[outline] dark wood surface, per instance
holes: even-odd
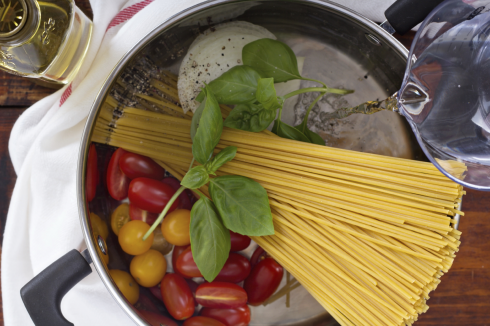
[[[430,307],[429,311],[421,316],[416,325],[420,326],[437,325],[490,325],[490,193],[467,190],[468,194],[464,198],[463,210],[466,214],[461,220],[460,229],[463,233],[461,247],[453,266],[443,279],[436,291],[431,293],[431,298],[428,303]],[[9,202],[16,177],[8,153],[8,139],[13,125],[17,118],[27,107],[46,96],[52,93],[54,89],[39,85],[28,79],[10,75],[0,72],[0,244],[2,238]],[[414,34],[410,33],[406,36],[396,36],[405,46],[409,47],[413,39]],[[76,3],[91,17],[90,6],[88,0],[80,0]],[[3,315],[1,311],[1,296],[0,298],[0,325],[3,325]]]

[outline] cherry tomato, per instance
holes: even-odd
[[[163,221],[161,227],[162,233],[166,240],[170,243],[179,246],[184,246],[190,244],[190,211],[183,209],[178,209],[166,215]]]
[[[226,325],[217,320],[207,317],[200,316],[196,316],[186,320],[183,325],[184,326],[224,326]]]
[[[179,196],[180,204],[178,208],[186,209],[191,210],[192,206],[191,199],[190,201],[190,196],[195,197],[189,189],[187,189],[180,195]],[[180,181],[173,177],[167,177],[162,180],[162,182],[169,185],[176,191],[180,188]]]
[[[167,264],[164,256],[159,252],[155,250],[151,249],[144,253],[133,258],[130,264],[130,272],[131,274],[139,284],[145,287],[151,287],[155,286],[160,283],[164,276],[166,272]]]
[[[151,225],[155,222],[159,215],[159,213],[151,213],[145,210],[143,210],[131,203],[129,205],[129,215],[132,221],[133,220],[140,220],[147,223]]]
[[[232,308],[238,308],[247,304],[247,294],[244,289],[237,285],[232,283],[222,282],[216,282],[200,284],[196,292],[196,301],[204,307],[215,308],[223,308],[227,309]]]
[[[165,275],[161,283],[161,290],[163,301],[169,313],[177,320],[183,320],[192,316],[195,308],[195,303],[190,289],[183,277],[177,274],[170,273]]]
[[[99,182],[99,174],[97,166],[97,154],[95,144],[91,144],[89,150],[88,158],[87,162],[86,171],[86,181],[85,185],[86,189],[86,197],[88,202],[91,202],[94,198],[96,194],[97,186]]]
[[[105,240],[106,240],[109,234],[108,228],[106,223],[96,214],[94,213],[90,213],[90,220],[93,232],[99,235]]]
[[[120,245],[123,251],[131,255],[140,255],[144,253],[149,250],[152,244],[154,236],[153,233],[143,242],[143,237],[150,228],[150,226],[144,222],[136,220],[127,223],[121,228],[119,232],[118,239]]]
[[[228,258],[223,267],[215,279],[215,281],[223,282],[238,283],[246,279],[250,273],[251,269],[250,264],[247,258],[237,253],[230,253]]]
[[[244,288],[248,296],[248,303],[253,306],[258,306],[268,299],[277,289],[283,277],[283,268],[273,258],[265,258],[265,259],[257,263],[248,277],[245,281]]]
[[[150,287],[149,289],[152,294],[158,299],[162,301],[163,301],[162,295],[161,293],[160,284],[156,285],[158,286]]]
[[[111,216],[111,227],[113,231],[116,235],[119,235],[119,232],[123,225],[130,221],[129,210],[129,205],[126,203],[122,203],[124,204],[119,205],[113,212]]]
[[[118,200],[122,200],[128,197],[128,191],[130,180],[121,170],[119,166],[119,161],[122,155],[126,153],[125,149],[119,148],[113,154],[109,163],[107,174],[107,185],[109,193],[114,199]]]
[[[144,177],[153,179],[157,180],[161,180],[165,174],[165,170],[161,167],[153,160],[151,158],[130,152],[127,152],[123,155],[122,155],[119,161],[119,165],[122,171],[128,178],[133,179],[140,177]]]
[[[173,268],[176,270],[184,277],[190,278],[195,277],[202,277],[202,275],[194,261],[190,245],[185,251],[181,253],[177,259],[176,264]]]
[[[109,271],[111,277],[116,284],[118,288],[124,296],[131,304],[135,304],[138,300],[139,296],[139,287],[137,283],[130,274],[124,271],[114,269]]]
[[[233,252],[240,251],[245,249],[250,245],[251,241],[251,239],[247,236],[236,233],[232,231],[230,231],[230,235],[231,247],[230,251]]]
[[[185,251],[190,246],[174,246],[174,248],[172,254],[172,267],[174,271],[174,273],[176,273],[184,277],[185,277],[184,275],[180,274],[180,273],[176,268],[176,264],[177,260],[181,253]]]
[[[252,256],[250,260],[251,266],[252,270],[256,264],[269,256],[268,255],[261,247],[257,247]]]
[[[209,317],[217,320],[221,322],[227,326],[246,326],[250,323],[251,317],[250,308],[246,305],[235,309],[206,308],[203,308],[200,313],[203,317]]]
[[[178,326],[178,324],[170,318],[167,317],[153,312],[143,310],[139,310],[140,315],[152,326]]]
[[[152,213],[160,213],[164,208],[175,192],[172,187],[159,181],[147,178],[136,178],[130,182],[128,196],[131,203],[144,210],[146,210]],[[179,204],[179,198],[172,204],[169,212],[175,210]]]
[[[173,246],[172,244],[168,243],[166,239],[164,238],[162,234],[161,229],[158,228],[157,227],[153,233],[154,235],[154,239],[151,248],[152,249],[159,251],[162,255],[166,255],[167,254],[172,250]]]

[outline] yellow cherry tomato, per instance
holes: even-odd
[[[174,245],[181,246],[190,245],[190,211],[185,209],[177,209],[166,216],[163,221],[161,227],[162,233],[165,239],[170,243]]]
[[[108,228],[106,223],[96,214],[94,213],[90,213],[90,220],[93,232],[98,234],[101,235],[104,240],[106,240],[109,234]]]
[[[113,280],[126,299],[132,304],[134,304],[138,301],[139,297],[139,287],[137,283],[130,274],[124,271],[114,269],[109,271],[110,274]]]
[[[162,233],[161,228],[156,228],[154,232],[154,239],[151,248],[152,249],[159,251],[162,255],[165,255],[171,252],[173,245],[168,242],[164,237]]]
[[[144,242],[143,237],[150,228],[148,224],[140,220],[133,220],[123,225],[119,231],[118,240],[121,247],[123,251],[131,255],[140,255],[144,253],[149,250],[152,245],[154,236],[152,232]]]
[[[151,249],[146,252],[133,258],[130,264],[130,273],[141,286],[147,287],[151,287],[155,286],[160,283],[166,273],[167,263],[164,256],[159,252],[155,250]]]
[[[113,212],[111,216],[111,227],[113,231],[116,235],[119,235],[119,231],[123,225],[130,221],[129,210],[129,205],[126,203],[122,203],[124,204],[119,205]]]

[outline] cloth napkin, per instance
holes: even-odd
[[[82,235],[77,208],[76,185],[75,180],[80,139],[87,116],[94,100],[105,79],[123,55],[148,33],[175,14],[202,1],[195,0],[91,0],[94,17],[93,35],[87,57],[74,81],[60,90],[36,103],[20,116],[13,129],[9,145],[10,154],[18,178],[13,192],[4,235],[1,272],[4,318],[6,326],[25,326],[33,324],[21,300],[19,289],[36,275],[60,257],[72,249],[82,250],[86,247]],[[64,297],[61,305],[64,316],[77,326],[86,325],[134,325],[112,298],[95,271],[76,286]],[[384,11],[394,0],[337,0],[341,4],[351,8],[378,22],[384,21]]]

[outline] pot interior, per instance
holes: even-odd
[[[380,112],[370,116],[354,115],[341,121],[329,121],[322,119],[324,114],[338,108],[356,105],[368,100],[383,99],[397,91],[401,84],[405,68],[407,52],[399,43],[374,24],[350,11],[330,3],[317,1],[214,1],[187,10],[160,27],[153,35],[149,36],[123,60],[107,83],[105,90],[100,94],[92,113],[83,136],[88,144],[104,100],[110,95],[123,106],[135,106],[138,102],[136,92],[151,93],[150,80],[158,70],[169,70],[177,75],[181,61],[189,46],[200,33],[216,24],[234,20],[243,20],[265,27],[293,49],[297,56],[304,58],[302,76],[324,81],[329,87],[352,89],[356,92],[345,96],[326,95],[312,111],[314,129],[325,138],[327,145],[337,147],[399,157],[426,160],[405,120],[394,112]],[[285,297],[265,307],[252,307],[252,325],[330,325],[336,323],[316,301],[301,286],[291,293],[289,309],[285,304]],[[158,313],[168,316],[163,304],[153,296],[148,289],[142,288],[140,293],[146,297],[134,306],[126,302],[108,276],[107,269],[119,269],[128,271],[132,256],[125,254],[120,248],[116,235],[111,230],[107,242],[110,260],[108,266],[104,265],[98,256],[94,258],[96,266],[109,290],[127,313],[138,323],[144,325],[143,320],[138,315],[137,310],[157,309]],[[111,214],[120,203],[111,198],[104,185],[100,185],[96,197],[89,205],[89,211],[98,214],[110,228]],[[283,113],[286,123],[297,125],[313,98],[303,97],[289,99]],[[111,146],[97,144],[100,178],[105,181],[105,173],[110,158],[115,149]],[[253,244],[243,253],[249,257],[257,245]],[[302,81],[301,87],[315,86],[314,82]],[[85,212],[82,224],[87,225],[88,218]],[[171,269],[171,253],[166,256]],[[91,237],[88,242],[94,247],[95,241]]]

